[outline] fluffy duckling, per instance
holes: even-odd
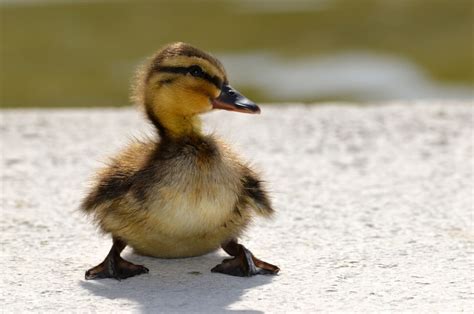
[[[250,276],[258,274],[277,274],[279,267],[260,260],[236,240],[255,215],[270,216],[273,212],[270,201],[258,175],[225,144],[213,136],[203,133],[198,115],[216,109],[220,109],[248,113],[260,113],[259,107],[230,86],[223,66],[217,59],[186,43],[173,43],[158,51],[138,76],[136,90],[136,99],[157,131],[156,139],[143,142],[134,142],[112,160],[109,166],[99,172],[96,185],[84,200],[81,207],[84,212],[92,215],[102,231],[112,235],[113,245],[104,261],[86,272],[85,279],[108,278],[122,279],[148,272],[147,267],[133,264],[121,258],[120,254],[127,245],[139,254],[164,258],[188,257],[202,255],[222,247],[232,257],[215,266],[211,271],[236,276]]]

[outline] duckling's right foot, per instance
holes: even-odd
[[[145,273],[150,272],[147,268],[141,265],[137,265],[129,262],[123,259],[120,255],[121,251],[125,248],[126,244],[122,241],[114,238],[114,243],[109,253],[103,262],[85,272],[85,280],[108,278],[113,278],[119,280],[124,279]]]

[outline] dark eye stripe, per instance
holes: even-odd
[[[196,69],[196,66],[183,67],[165,66],[161,66],[156,68],[157,71],[171,73],[186,74],[191,73],[191,71]],[[220,79],[216,76],[213,76],[203,71],[201,72],[203,73],[196,77],[200,77],[204,79],[214,85],[219,89],[221,89],[223,84],[222,80]]]

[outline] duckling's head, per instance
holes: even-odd
[[[215,109],[221,109],[249,113],[260,113],[259,107],[230,86],[223,66],[216,58],[188,44],[179,42],[167,45],[155,54],[145,68],[138,74],[135,95],[136,101],[145,108],[146,114],[162,135],[185,135],[191,132],[198,132],[200,128],[200,123],[196,115]]]

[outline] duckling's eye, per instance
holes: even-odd
[[[198,66],[194,65],[189,68],[189,72],[192,76],[199,77],[203,77],[204,75],[204,73],[202,69]]]

